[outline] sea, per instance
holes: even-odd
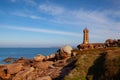
[[[45,56],[47,55],[54,54],[55,54],[58,49],[59,48],[0,48],[0,64],[6,64],[3,60],[9,57],[14,58],[19,58],[23,57],[27,59],[31,59],[35,57],[33,56],[38,56],[36,55],[41,54]]]

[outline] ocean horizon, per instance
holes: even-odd
[[[14,58],[19,58],[23,57],[29,59],[31,59],[35,57],[33,56],[38,56],[36,55],[41,54],[45,56],[48,55],[57,53],[55,52],[60,48],[0,48],[0,64],[5,64],[5,62],[3,60],[9,57]]]

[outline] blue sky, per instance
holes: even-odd
[[[82,30],[86,27],[89,29],[90,43],[97,42],[103,42],[107,39],[109,38],[116,39],[120,38],[120,0],[0,0],[0,47],[53,47],[65,45],[77,46],[78,44],[82,43],[83,39],[83,32]]]

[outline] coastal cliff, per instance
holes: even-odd
[[[73,49],[69,47],[69,49],[62,48],[55,53],[56,57],[51,56],[51,59],[44,59],[42,58],[36,61],[34,57],[34,59],[28,59],[22,58],[10,64],[4,65],[0,65],[0,80],[102,80],[100,79],[104,80],[108,79],[119,80],[120,78],[120,61],[119,63],[120,57],[120,48],[118,47],[114,47],[98,49],[94,49],[82,50],[83,51]],[[71,50],[71,53],[67,53],[66,50]],[[40,57],[42,56],[40,55],[39,55]],[[50,58],[50,56],[48,57]]]

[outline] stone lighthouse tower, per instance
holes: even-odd
[[[83,35],[84,33],[83,38],[83,44],[88,44],[89,42],[89,31],[86,27],[83,31]]]

